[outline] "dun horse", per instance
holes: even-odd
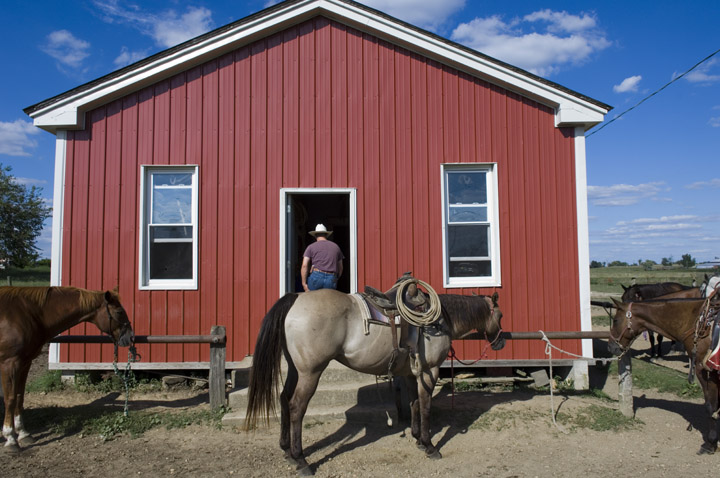
[[[2,433],[6,440],[5,447],[12,451],[18,450],[20,445],[31,444],[34,440],[24,427],[22,417],[26,379],[33,359],[38,356],[44,344],[60,333],[81,322],[92,322],[102,331],[110,335],[116,345],[130,346],[134,337],[131,325],[115,291],[92,291],[67,287],[0,287],[0,371],[5,404],[5,415]]]
[[[700,322],[703,309],[707,306],[707,301],[702,299],[655,300],[638,302],[621,303],[613,299],[617,309],[611,326],[609,348],[613,354],[620,355],[628,351],[633,341],[645,330],[652,331],[682,343],[694,364],[695,374],[703,391],[706,411],[709,415],[709,426],[698,454],[714,453],[718,445],[719,424],[715,416],[719,409],[720,379],[717,372],[704,369],[702,362],[710,346],[710,337]]]
[[[333,290],[324,289],[300,294],[287,294],[275,303],[263,320],[256,344],[249,393],[246,428],[253,428],[261,415],[266,423],[274,412],[277,389],[280,379],[281,350],[288,364],[287,378],[280,396],[281,416],[280,446],[285,452],[286,459],[297,467],[300,474],[313,474],[304,456],[302,445],[302,422],[310,400],[314,393],[321,375],[330,361],[334,359],[356,371],[378,375],[387,375],[393,349],[393,343],[389,327],[372,326],[365,330],[362,312],[356,300],[350,295]],[[441,318],[433,324],[421,328],[415,360],[407,360],[392,372],[396,375],[405,377],[410,397],[411,429],[419,447],[431,458],[441,458],[440,454],[432,444],[429,433],[429,422],[432,393],[439,375],[439,368],[448,355],[452,339],[461,337],[474,329],[484,334],[494,350],[502,349],[505,341],[501,336],[500,320],[503,315],[497,306],[496,297],[447,295],[440,295]]]

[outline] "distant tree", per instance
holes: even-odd
[[[655,261],[651,260],[646,260],[641,263],[642,267],[646,270],[650,270],[657,264]]]
[[[696,260],[688,253],[689,254],[684,254],[683,253],[682,258],[679,262],[680,265],[685,268],[690,268],[695,267],[696,263]]]
[[[628,263],[623,261],[621,261],[615,260],[617,261],[613,261],[608,264],[608,267],[624,267],[628,266]]]
[[[592,260],[590,264],[590,268],[601,268],[605,266],[606,265],[602,262],[596,261],[597,260]]]
[[[0,261],[5,262],[15,267],[21,268],[34,263],[38,257],[38,250],[36,246],[36,240],[42,230],[44,220],[51,215],[51,208],[45,206],[44,202],[40,195],[41,189],[33,186],[29,189],[24,185],[17,183],[11,173],[11,167],[0,164]]]

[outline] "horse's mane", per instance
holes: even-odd
[[[30,303],[41,307],[46,304],[51,295],[64,295],[69,296],[73,294],[77,295],[77,304],[80,309],[84,311],[89,311],[95,309],[101,305],[104,296],[104,292],[98,291],[94,291],[73,287],[14,287],[10,286],[0,288],[0,297],[5,297],[9,299],[22,299]]]
[[[452,330],[452,335],[455,336],[472,329],[480,328],[484,328],[485,319],[490,316],[491,310],[485,296],[468,296],[452,294],[438,294],[441,303],[443,316],[450,326]]]

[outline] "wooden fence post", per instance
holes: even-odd
[[[214,409],[226,405],[225,382],[226,344],[226,330],[224,326],[213,326],[211,329],[211,335],[218,336],[218,341],[213,341],[210,345],[210,360],[209,383],[209,392],[210,406]]]
[[[619,385],[618,389],[619,399],[619,405],[621,413],[628,417],[634,417],[634,411],[633,398],[631,356],[629,352],[621,356],[618,361],[618,371]]]

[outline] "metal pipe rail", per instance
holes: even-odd
[[[226,405],[225,379],[226,345],[227,341],[226,330],[224,326],[213,326],[210,335],[143,335],[135,336],[134,344],[184,344],[205,343],[210,344],[209,395],[210,405],[215,408]],[[85,343],[98,344],[113,343],[112,338],[106,335],[81,336],[77,335],[61,335],[53,338],[50,342],[55,343]]]
[[[609,339],[610,336],[609,331],[552,331],[548,332],[544,332],[547,339]],[[530,340],[543,339],[543,334],[539,332],[507,332],[501,332],[501,336],[507,340]],[[461,338],[464,340],[483,340],[487,337],[476,332]]]

